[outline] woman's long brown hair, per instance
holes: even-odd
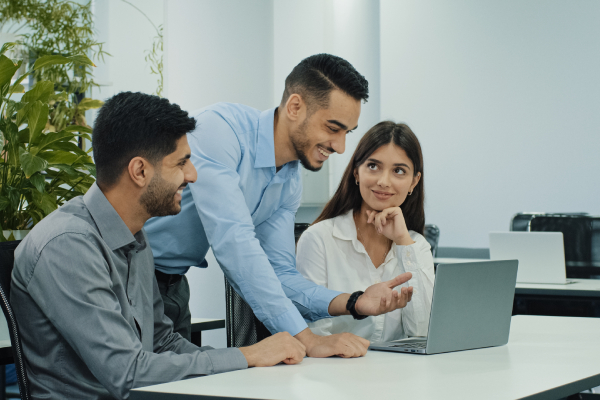
[[[351,210],[359,212],[363,202],[359,187],[355,182],[354,170],[361,166],[377,149],[392,142],[404,150],[413,163],[414,169],[414,174],[421,172],[420,181],[414,189],[412,195],[408,196],[400,207],[402,211],[408,229],[423,234],[425,222],[424,205],[424,190],[423,157],[419,141],[410,128],[405,124],[397,124],[391,121],[383,121],[372,127],[361,139],[344,173],[338,189],[332,198],[325,206],[322,212],[312,224],[342,215]]]

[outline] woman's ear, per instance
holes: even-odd
[[[421,177],[421,173],[419,172],[413,177],[413,181],[411,185],[410,192],[412,193],[415,188],[419,182]]]
[[[356,182],[359,182],[358,167],[354,169],[353,174],[354,177]]]

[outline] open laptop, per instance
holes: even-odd
[[[437,268],[427,338],[412,338],[389,342],[374,342],[368,349],[421,354],[432,354],[504,345],[508,342],[518,264],[518,260],[506,260],[445,264],[440,264]]]
[[[562,232],[490,232],[490,256],[491,260],[510,259],[519,259],[519,270],[517,276],[517,283],[560,284],[566,284],[571,282],[566,279],[566,272],[563,236]]]

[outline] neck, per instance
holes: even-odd
[[[276,165],[278,168],[291,161],[297,160],[298,158],[290,137],[291,133],[291,130],[284,117],[280,117],[279,108],[275,109],[274,122],[274,139],[275,157]]]
[[[357,229],[360,230],[362,238],[372,243],[377,243],[388,244],[391,240],[383,235],[378,233],[374,225],[367,223],[368,218],[367,211],[375,211],[370,207],[363,201],[360,212],[358,214],[354,212],[354,219]]]
[[[145,223],[150,217],[139,203],[139,195],[131,191],[121,187],[118,183],[114,188],[108,189],[101,189],[107,199],[132,233],[134,235],[142,229]]]

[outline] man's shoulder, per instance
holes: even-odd
[[[192,112],[191,115],[198,121],[199,128],[204,120],[210,119],[221,120],[229,125],[236,134],[254,130],[257,126],[261,111],[246,105],[235,103],[230,103],[220,102]]]
[[[84,236],[88,239],[99,235],[98,230],[83,200],[83,195],[71,200],[38,223],[25,238],[19,246],[15,255],[17,259],[27,254],[27,259],[36,259],[46,246],[58,237],[67,236]],[[78,250],[73,249],[75,253]]]

